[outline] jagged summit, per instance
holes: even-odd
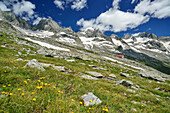
[[[35,30],[45,30],[50,31],[57,32],[58,29],[59,31],[60,27],[56,22],[51,19],[41,19],[41,21],[36,25],[34,25],[32,29]]]

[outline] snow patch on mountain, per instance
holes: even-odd
[[[134,66],[133,65],[125,64],[124,62],[118,61],[109,57],[104,56],[105,59],[118,63],[124,65],[135,69],[144,70],[143,68]]]
[[[33,40],[29,38],[25,38],[25,39],[34,43],[36,43],[42,46],[53,49],[61,51],[71,51],[69,49],[63,48],[56,46],[43,42],[35,40]]]
[[[32,36],[40,38],[44,38],[53,36],[55,34],[53,32],[47,31],[36,31],[26,30],[16,26],[13,27],[15,28],[24,34],[28,36]]]

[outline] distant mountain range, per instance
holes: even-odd
[[[152,33],[138,33],[130,35],[125,35],[125,36],[121,38],[114,34],[110,35],[112,36],[107,36],[103,34],[100,30],[93,28],[88,28],[84,30],[82,30],[76,33],[70,27],[68,28],[63,28],[59,26],[56,22],[50,19],[42,19],[37,25],[31,26],[28,21],[25,21],[24,19],[16,17],[14,13],[10,11],[5,11],[5,12],[0,10],[0,26],[7,26],[11,28],[9,29],[5,29],[3,30],[9,33],[12,29],[17,35],[35,43],[37,41],[46,43],[54,45],[65,45],[65,47],[72,47],[89,50],[101,55],[106,54],[124,54],[125,58],[131,59],[135,60],[140,61],[152,67],[165,73],[170,74],[170,37],[159,37]]]

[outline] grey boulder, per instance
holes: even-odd
[[[97,78],[102,78],[104,76],[102,74],[97,72],[88,71],[85,73],[87,73]]]
[[[86,75],[85,74],[80,76],[79,77],[87,79],[97,80],[99,79],[88,75]]]
[[[89,94],[85,94],[80,98],[83,99],[84,103],[84,105],[88,106],[91,105],[96,105],[102,103],[102,101],[96,96],[91,92],[87,93]]]
[[[45,70],[41,64],[35,59],[33,59],[29,61],[25,66],[26,67],[35,68],[42,71],[46,71]]]

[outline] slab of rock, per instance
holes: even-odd
[[[23,61],[23,59],[21,58],[19,58],[14,61]]]
[[[107,70],[104,68],[93,65],[88,65],[91,67],[93,67],[93,69],[103,70]]]
[[[79,77],[87,79],[97,80],[99,79],[88,75],[86,75],[85,74],[80,76]]]
[[[119,81],[115,84],[117,85],[122,84],[124,86],[128,87],[132,87],[133,86],[133,82],[132,81],[124,80],[124,79]]]
[[[29,61],[25,66],[25,67],[29,66],[27,67],[35,68],[42,71],[46,71],[45,70],[41,64],[35,59],[33,59]]]
[[[59,71],[63,72],[67,71],[65,69],[65,66],[52,66],[53,68]]]
[[[110,74],[109,77],[111,77],[115,79],[117,79],[116,75],[112,74]]]
[[[102,74],[97,72],[88,71],[85,73],[87,73],[97,78],[102,78],[104,76]]]
[[[66,59],[67,62],[75,62],[75,60],[73,59],[69,59],[71,60]]]
[[[131,89],[127,89],[127,91],[132,93],[136,93],[136,91]]]
[[[138,76],[149,79],[158,81],[165,82],[166,79],[161,77],[162,76],[157,73],[152,71],[148,72],[150,71],[146,72],[148,71],[143,71],[138,74],[136,75]]]
[[[125,73],[121,73],[120,76],[127,77],[129,77],[129,74]]]
[[[81,99],[83,99],[84,103],[84,105],[88,106],[91,105],[96,105],[102,103],[102,101],[96,96],[91,92],[89,92],[89,93],[82,96]]]
[[[40,63],[43,67],[48,67],[52,66],[52,64]]]

